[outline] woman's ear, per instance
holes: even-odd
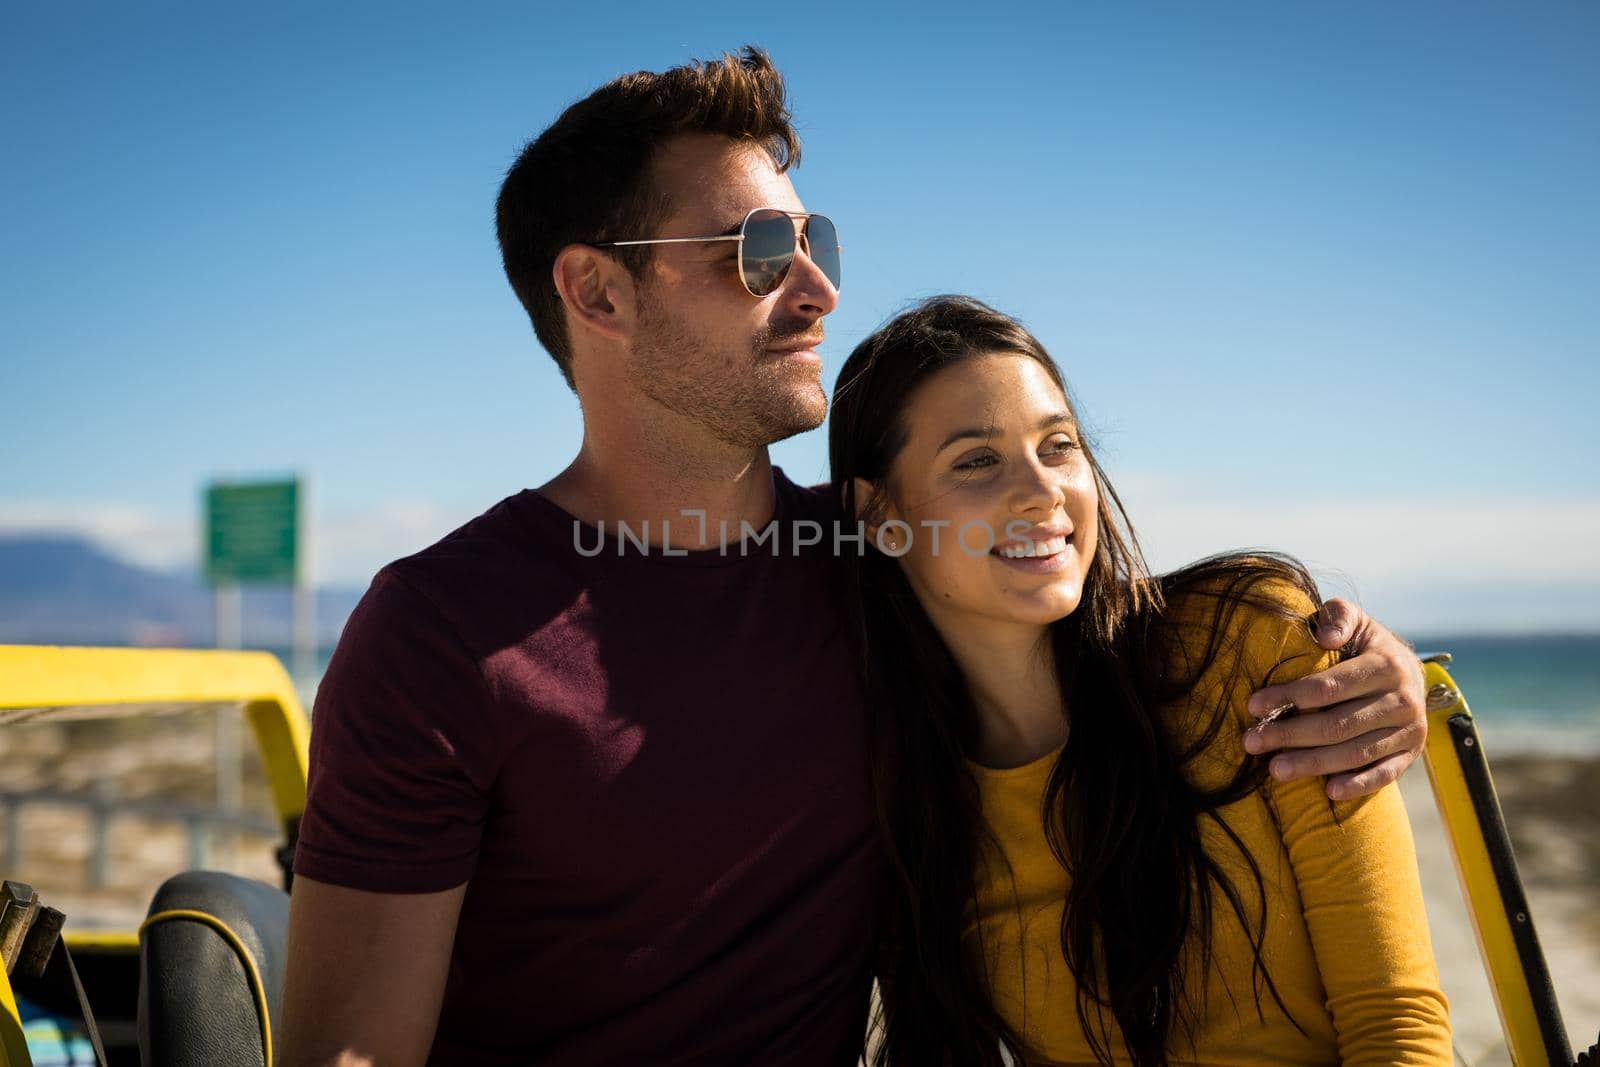
[[[866,479],[858,476],[852,479],[856,518],[866,523],[869,535],[875,531],[875,525],[879,518],[875,512],[881,509],[882,503],[878,498],[877,490],[874,484]]]
[[[852,481],[856,502],[857,518],[863,522],[869,542],[880,549],[897,549],[905,535],[902,531],[904,525],[888,496],[873,483],[861,477],[855,477]],[[882,532],[882,539],[880,542],[880,528],[886,523],[895,523]]]
[[[553,280],[560,297],[575,324],[585,327],[610,340],[623,341],[631,334],[636,290],[631,274],[612,257],[589,245],[573,244],[562,249],[553,265]]]

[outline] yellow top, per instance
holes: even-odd
[[[1219,811],[1260,866],[1268,903],[1262,959],[1302,1034],[1263,988],[1257,1017],[1249,941],[1225,899],[1214,893],[1213,959],[1202,991],[1190,988],[1187,1000],[1199,1006],[1194,1048],[1173,1047],[1173,1064],[1264,1065],[1336,1063],[1397,1065],[1452,1064],[1447,1008],[1433,960],[1410,829],[1398,791],[1393,785],[1361,800],[1329,805],[1321,779],[1282,783],[1271,779],[1260,791]],[[1024,766],[1004,771],[975,767],[985,818],[1010,868],[991,852],[979,873],[976,917],[967,928],[967,945],[986,967],[996,1008],[1024,1042],[1029,1064],[1094,1063],[1075,1009],[1076,984],[1064,960],[1058,937],[1069,878],[1047,845],[1040,805],[1056,752]],[[1245,707],[1254,680],[1286,681],[1329,665],[1331,657],[1315,646],[1307,629],[1241,605],[1230,628],[1229,642],[1186,706],[1171,711],[1175,731],[1191,730],[1214,706],[1236,658],[1228,649],[1243,649],[1243,678],[1228,695],[1237,731],[1224,728],[1190,773],[1205,786],[1225,783],[1243,759],[1242,730],[1253,722]],[[1250,904],[1256,899],[1249,870],[1220,829],[1202,820],[1202,842]],[[1206,604],[1197,604],[1183,642],[1196,655],[1204,648]],[[1306,616],[1314,607],[1299,591],[1274,585],[1271,591]],[[1127,1061],[1114,1020],[1107,1019],[1114,1057]]]

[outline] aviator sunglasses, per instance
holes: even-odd
[[[751,296],[762,297],[771,294],[783,283],[793,262],[797,247],[805,252],[827,278],[837,292],[840,287],[840,247],[834,222],[820,214],[789,212],[772,208],[756,208],[746,215],[736,234],[599,242],[594,247],[608,247],[724,241],[741,241],[738,268],[740,279]],[[798,234],[793,220],[806,220]]]

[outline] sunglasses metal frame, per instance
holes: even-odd
[[[833,226],[837,236],[837,226],[830,217],[816,213],[793,212],[775,208],[759,207],[747,212],[739,227],[739,233],[702,236],[627,240],[594,243],[594,247],[614,247],[685,243],[735,241],[743,243],[746,238],[745,230],[753,216],[759,212],[770,211],[784,215],[791,219],[810,219],[820,217]],[[757,294],[746,279],[742,249],[737,264],[740,281],[748,293],[758,299],[777,291],[786,279],[793,262],[793,256],[803,252],[811,259],[809,237],[797,232],[794,236],[794,246],[789,265],[785,266],[769,293]],[[832,251],[842,253],[842,245],[835,244]],[[829,281],[838,292],[838,286],[830,277]]]

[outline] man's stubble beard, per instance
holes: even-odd
[[[788,337],[804,336],[807,330],[779,331],[769,327],[757,332],[746,349],[721,347],[689,324],[670,315],[647,291],[641,298],[639,328],[628,370],[630,380],[640,392],[666,409],[703,426],[716,440],[741,448],[760,448],[820,426],[826,414],[827,402],[818,371],[809,365],[786,364],[765,350]]]

